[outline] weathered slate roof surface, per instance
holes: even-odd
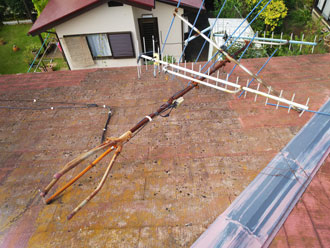
[[[107,115],[106,109],[55,110],[33,111],[0,109],[0,247],[62,247],[111,246],[119,243],[124,247],[178,247],[191,245],[203,232],[230,204],[287,143],[292,139],[313,114],[307,113],[300,118],[295,113],[287,114],[287,110],[264,106],[264,100],[260,96],[255,104],[254,96],[248,94],[247,98],[239,100],[232,96],[203,87],[186,95],[184,103],[167,118],[156,119],[130,142],[126,146],[103,189],[88,205],[69,222],[65,221],[67,214],[86,196],[93,190],[104,171],[107,160],[95,168],[52,204],[44,206],[36,191],[47,184],[54,173],[76,155],[98,144]],[[96,103],[111,105],[114,115],[110,122],[107,136],[118,136],[131,127],[143,117],[153,111],[166,99],[187,84],[176,80],[172,81],[162,77],[153,78],[151,72],[143,73],[141,81],[136,79],[136,68],[114,68],[106,69],[0,76],[0,99],[34,99],[52,101]],[[273,58],[261,76],[277,89],[284,89],[286,96],[295,91],[297,102],[305,102],[310,95],[312,109],[318,109],[328,100],[330,93],[330,54],[289,57]],[[290,244],[299,246],[312,244],[328,246],[329,215],[328,205],[330,187],[328,173],[329,162],[327,162],[316,177],[322,184],[312,182],[303,198],[305,205],[300,202],[293,212],[308,227],[305,232],[294,226],[293,222],[286,222],[272,245]],[[256,72],[266,59],[243,60],[243,64]],[[63,178],[58,187],[82,170],[83,164]],[[1,102],[0,105],[35,106],[29,103]],[[246,83],[245,74],[236,68],[235,73],[241,76],[241,83]],[[231,71],[231,64],[224,71]]]

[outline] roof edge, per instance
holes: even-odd
[[[186,4],[185,4],[181,2],[179,8],[187,9],[190,10],[194,11],[198,11],[199,7],[198,9],[197,7]],[[173,6],[177,6],[177,2],[176,2],[169,0],[156,0],[159,2],[165,3]],[[205,5],[204,7],[204,3],[203,6],[202,11],[205,12],[206,10]]]
[[[35,27],[35,24],[38,24],[38,19],[28,32],[28,35],[30,35],[34,36],[46,31],[52,28],[82,14],[103,4],[108,2],[110,0],[100,0],[98,1],[67,14],[66,15],[54,20],[49,23],[40,26]],[[155,2],[156,0],[154,0],[153,4],[145,5],[140,4],[133,1],[125,0],[115,0],[124,4],[151,11],[155,6]],[[195,6],[193,6],[186,4],[181,4],[180,7],[183,8],[188,9],[193,11],[197,9]],[[167,4],[175,6],[178,4],[174,1],[170,0],[157,0],[158,1]],[[205,11],[205,6],[203,6],[202,10]]]
[[[109,1],[107,0],[101,0],[99,1],[94,3],[86,6],[75,11],[66,15],[47,24],[43,26],[36,28],[33,29],[34,24],[29,31],[28,34],[34,36],[46,31],[52,28],[69,20],[84,13],[101,5]]]

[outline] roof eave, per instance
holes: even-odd
[[[133,3],[127,0],[116,0],[119,2],[123,2],[121,3],[125,4],[135,7],[143,9],[150,11],[154,8],[155,5],[154,4],[152,5],[147,4],[143,5],[141,4]]]
[[[34,24],[29,31],[28,34],[34,36],[46,31],[73,18],[84,13],[101,5],[109,1],[107,0],[101,0],[99,1],[84,7],[80,9],[66,15],[49,23],[33,29]]]
[[[62,17],[47,24],[39,27],[35,28],[32,27],[29,31],[28,34],[33,36],[37,35],[65,22],[84,13],[105,3],[109,1],[107,0],[101,0],[99,1],[84,7],[67,15]],[[151,11],[153,7],[154,9],[154,5],[143,5],[135,3],[132,3],[126,0],[116,0],[122,2],[123,4],[127,4],[133,6],[147,10]]]
[[[194,11],[198,11],[199,7],[197,7],[181,3],[179,7],[180,8],[182,8],[188,10]],[[157,1],[165,3],[170,5],[177,6],[177,3],[175,2],[170,1],[172,0],[157,0]],[[201,11],[204,12],[206,11],[204,4]]]

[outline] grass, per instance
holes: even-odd
[[[65,62],[63,58],[55,58],[54,60],[53,58],[53,63],[57,65],[54,66],[54,70],[56,71],[64,68],[68,69],[67,63]]]
[[[32,37],[27,35],[27,33],[31,27],[31,25],[4,25],[0,27],[0,37],[3,38],[6,43],[5,45],[0,46],[0,65],[1,63],[0,70],[0,74],[6,74],[23,73],[27,72],[29,66],[24,60],[24,51],[27,45],[34,43],[41,46],[40,41],[38,37]],[[20,49],[15,53],[13,50],[13,45],[15,45]]]
[[[28,46],[31,46],[31,44],[34,44],[41,48],[41,42],[37,36],[33,37],[27,34],[32,25],[30,24],[25,25],[21,24],[18,25],[4,25],[0,26],[0,38],[4,39],[6,43],[5,45],[0,45],[0,74],[8,74],[25,73],[29,70],[29,65],[26,61],[26,53],[24,53]],[[63,67],[66,67],[65,63],[63,59],[55,59],[57,66],[54,68],[58,70]],[[13,49],[12,49],[14,44],[20,49],[14,53]]]

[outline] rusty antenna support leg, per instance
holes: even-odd
[[[123,142],[127,142],[131,138],[132,134],[130,131],[128,131],[118,138],[109,138],[102,144],[79,156],[75,159],[66,164],[62,170],[54,175],[53,179],[47,187],[43,190],[42,190],[40,196],[45,197],[49,191],[57,182],[62,176],[75,167],[83,161],[92,155],[105,148],[110,146],[111,147],[95,160],[83,171],[52,196],[44,202],[49,204],[52,200],[62,192],[76,181],[90,169],[96,165],[96,164],[116,147],[123,144]]]
[[[85,153],[82,154],[65,165],[63,169],[56,173],[53,177],[52,181],[46,186],[44,190],[39,190],[41,191],[40,196],[45,197],[49,191],[57,182],[61,177],[89,157],[108,146],[108,145],[106,142],[101,145],[94,148]]]
[[[104,174],[97,188],[84,200],[67,216],[68,221],[69,220],[82,208],[100,191],[104,184],[109,174],[114,163],[116,159],[120,153],[122,149],[122,145],[121,145],[119,146],[118,146]]]
[[[65,190],[69,187],[75,182],[92,168],[101,160],[115,148],[113,146],[107,150],[96,159],[88,166],[75,177],[72,179],[64,186],[60,189],[54,194],[45,201],[46,204],[50,204],[53,200]]]

